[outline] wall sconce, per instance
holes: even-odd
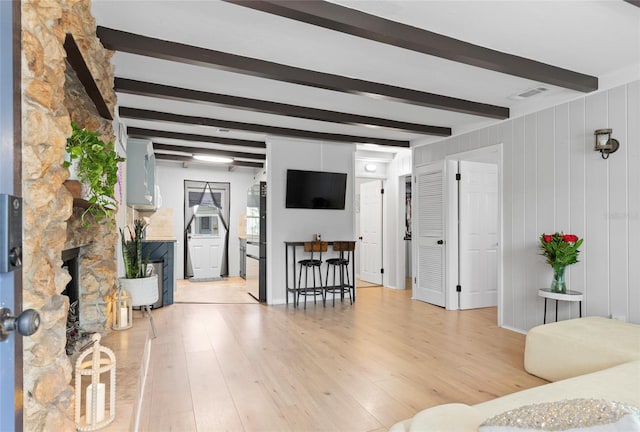
[[[369,163],[364,166],[364,170],[367,172],[376,172],[377,168],[377,165],[372,163]]]
[[[600,151],[603,159],[607,159],[610,153],[617,151],[620,145],[618,140],[611,138],[612,129],[599,129],[594,132],[595,138],[595,142],[594,151]]]

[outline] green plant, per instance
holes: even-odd
[[[120,229],[123,256],[125,271],[125,276],[127,279],[142,278],[147,277],[147,268],[149,259],[148,255],[144,260],[142,254],[142,243],[144,232],[146,225],[143,220],[137,219],[134,222],[134,228],[133,233],[129,227],[125,227],[127,232],[126,234],[124,229]]]
[[[92,215],[95,221],[100,221],[113,215],[115,209],[114,188],[118,180],[118,163],[124,161],[124,158],[119,156],[115,150],[113,142],[105,143],[100,139],[98,133],[79,127],[72,121],[72,134],[67,140],[66,148],[70,160],[64,162],[65,167],[71,166],[74,160],[78,160],[77,169],[78,180],[89,188],[89,207],[82,213],[82,222],[85,227],[89,223],[84,219],[87,214]]]
[[[540,237],[540,246],[542,250],[542,255],[545,256],[547,263],[551,265],[555,269],[579,262],[578,261],[579,248],[584,241],[573,234],[566,234],[557,232],[553,234],[542,234]]]

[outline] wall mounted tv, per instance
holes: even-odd
[[[286,195],[286,208],[329,209],[344,209],[347,178],[347,173],[341,173],[296,170],[288,169],[287,172]]]

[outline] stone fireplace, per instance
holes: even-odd
[[[89,0],[26,0],[22,2],[22,111],[23,149],[22,156],[24,219],[23,307],[37,309],[41,316],[41,326],[36,334],[24,340],[24,429],[31,431],[73,431],[74,392],[71,386],[72,366],[65,352],[67,318],[69,299],[62,293],[71,277],[63,266],[62,251],[78,248],[78,269],[80,324],[87,331],[107,332],[110,326],[105,299],[116,286],[116,266],[115,247],[118,237],[114,219],[82,226],[80,218],[83,209],[74,207],[71,195],[63,185],[69,173],[63,165],[66,139],[71,133],[70,121],[99,132],[104,141],[114,141],[112,121],[101,117],[90,97],[65,59],[64,43],[66,34],[72,34],[111,114],[117,98],[113,89],[113,68],[110,63],[112,53],[104,50],[96,36],[95,20],[91,17]]]

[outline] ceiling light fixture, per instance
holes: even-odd
[[[193,158],[197,160],[206,162],[227,164],[233,162],[232,158],[218,156],[208,155],[193,155]]]
[[[611,137],[612,129],[609,128],[605,129],[599,129],[594,131],[595,138],[595,142],[594,151],[600,151],[603,159],[607,159],[610,153],[617,151],[619,147],[619,141]]]

